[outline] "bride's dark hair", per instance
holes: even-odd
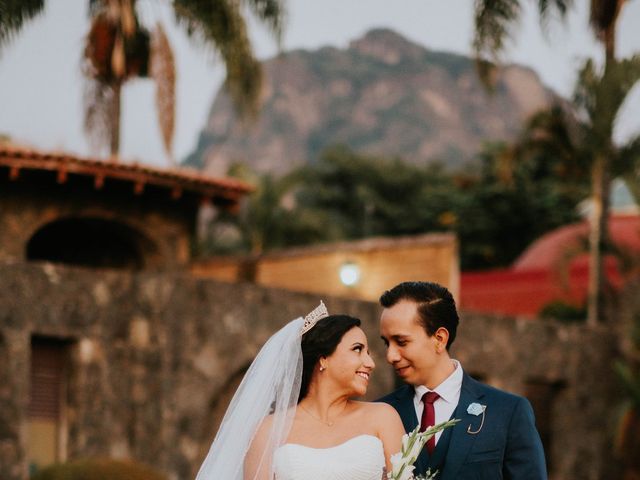
[[[298,402],[305,398],[307,394],[314,369],[320,358],[329,356],[335,351],[337,346],[346,332],[357,326],[362,325],[359,319],[346,315],[331,315],[318,321],[315,326],[308,331],[302,336],[301,345],[303,360],[303,367],[300,392]]]

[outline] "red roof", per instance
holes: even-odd
[[[233,206],[246,194],[253,190],[250,185],[234,179],[210,177],[194,170],[182,168],[167,169],[141,164],[136,162],[130,163],[79,157],[63,152],[41,152],[33,149],[0,143],[0,167],[8,168],[10,180],[18,180],[21,170],[36,170],[57,172],[58,183],[64,183],[69,175],[75,175],[93,177],[97,189],[102,188],[105,179],[113,179],[132,183],[136,192],[140,194],[146,185],[150,185],[169,190],[173,198],[178,198],[184,193],[196,194],[206,200],[211,200],[215,203]]]
[[[588,265],[588,254],[576,255],[578,250],[588,244],[589,227],[587,222],[582,222],[565,226],[544,235],[532,244],[513,264],[513,271],[522,271],[538,269],[551,270],[566,262],[569,257],[574,257],[570,262],[572,266]],[[608,226],[610,236],[613,242],[621,248],[632,251],[640,251],[640,215],[612,215],[609,219]]]
[[[516,261],[511,268],[496,271],[461,273],[461,305],[463,309],[483,312],[513,315],[536,316],[542,307],[554,301],[560,301],[578,306],[584,304],[587,293],[589,270],[587,253],[580,253],[588,244],[588,223],[583,222],[562,227],[543,236],[532,244]],[[640,252],[640,215],[613,215],[609,220],[609,233],[614,243],[628,252]],[[625,282],[617,261],[612,256],[605,259],[605,269],[607,277],[615,289]]]

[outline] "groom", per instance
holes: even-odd
[[[428,442],[416,461],[416,474],[424,474],[428,468],[439,471],[437,480],[454,480],[477,479],[543,480],[547,478],[543,448],[536,428],[532,408],[526,399],[488,386],[476,381],[465,373],[460,363],[450,357],[448,351],[456,336],[458,317],[454,300],[450,292],[439,284],[424,282],[404,282],[385,292],[380,299],[383,310],[380,324],[382,337],[387,347],[386,359],[407,384],[379,400],[394,406],[400,415],[406,431],[411,431],[420,423],[421,429],[454,418],[462,420],[456,425],[441,432]]]

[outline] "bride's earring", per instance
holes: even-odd
[[[326,369],[326,367],[325,367],[321,365],[320,364],[319,371],[322,372]]]

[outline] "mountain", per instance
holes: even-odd
[[[354,41],[345,49],[326,47],[314,51],[294,50],[264,62],[265,82],[262,113],[256,122],[248,126],[239,123],[224,89],[217,94],[196,149],[184,162],[213,174],[224,174],[230,162],[241,161],[262,172],[282,173],[317,158],[319,152],[330,145],[344,144],[359,152],[388,156],[399,156],[410,162],[421,163],[438,160],[453,168],[471,160],[485,140],[507,140],[515,137],[527,116],[555,99],[554,93],[543,85],[535,72],[522,66],[510,65],[501,68],[493,95],[487,92],[478,79],[473,59],[456,54],[433,51],[416,44],[388,29],[375,29]]]

